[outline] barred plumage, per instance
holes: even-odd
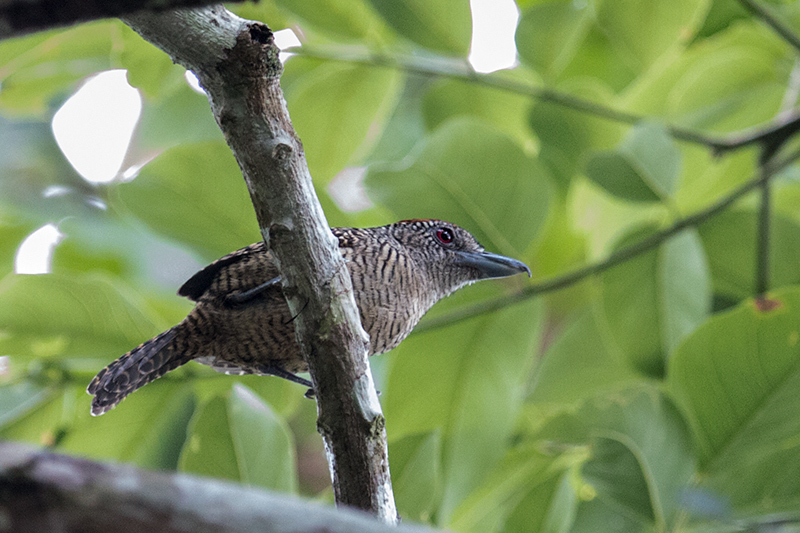
[[[193,276],[179,289],[178,294],[197,302],[196,306],[181,323],[130,351],[99,372],[86,391],[93,396],[92,415],[100,415],[111,409],[133,391],[192,359],[226,373],[275,375],[309,386],[310,382],[294,374],[308,370],[295,339],[291,314],[281,291],[280,276],[271,253],[261,241],[239,250],[212,263]],[[485,252],[472,235],[458,226],[437,220],[406,220],[391,225],[372,228],[332,228],[350,273],[363,327],[370,337],[369,355],[390,351],[403,340],[433,304],[462,286],[481,279],[503,277],[531,270],[519,261]]]

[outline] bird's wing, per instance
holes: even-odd
[[[213,262],[195,274],[181,286],[178,291],[178,295],[186,297],[195,302],[208,290],[215,278],[220,272],[225,267],[246,259],[256,254],[270,253],[265,248],[263,241],[262,241],[237,250]]]

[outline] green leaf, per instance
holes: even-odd
[[[132,182],[118,186],[119,200],[153,230],[188,245],[214,259],[260,239],[257,222],[248,193],[237,164],[227,146],[221,142],[185,145],[168,150],[144,168],[139,176]]]
[[[738,20],[745,19],[748,17],[749,13],[745,6],[737,2],[731,2],[716,0],[711,2],[711,5],[702,27],[699,32],[699,37],[708,37],[718,32],[723,30]]]
[[[626,508],[626,514],[638,517],[638,521],[650,523],[658,531],[670,530],[680,511],[682,491],[688,486],[696,468],[689,430],[676,407],[653,386],[641,386],[609,395],[598,396],[587,402],[575,413],[567,413],[548,422],[536,436],[541,440],[572,445],[591,445],[591,458],[582,468],[583,481],[590,486],[579,488],[582,494],[592,494],[617,508]]]
[[[602,302],[613,336],[625,355],[637,369],[653,376],[662,376],[665,360],[683,339],[702,323],[710,313],[711,299],[710,277],[706,256],[695,230],[686,230],[661,244],[658,249],[638,256],[602,274],[603,295]],[[619,247],[639,239],[630,236]]]
[[[289,27],[291,25],[287,20],[288,14],[285,10],[278,6],[277,0],[262,0],[257,3],[248,3],[230,4],[225,7],[238,16],[245,19],[260,21],[268,24],[273,33]]]
[[[466,56],[469,49],[471,34],[471,13],[469,3],[465,0],[371,0],[372,4],[390,26],[404,37],[424,47],[437,51]]]
[[[715,292],[738,299],[746,298],[753,293],[755,284],[757,213],[751,210],[732,210],[713,217],[699,226],[698,231],[708,255]],[[800,283],[800,271],[797,267],[800,262],[800,225],[782,216],[772,216],[770,227],[770,247],[769,252],[770,282],[776,287]]]
[[[141,90],[147,98],[154,99],[187,85],[184,79],[185,68],[173,62],[169,55],[144,39],[127,26],[121,26],[122,51],[119,57],[120,68],[126,68],[128,81],[132,86]]]
[[[164,326],[158,316],[136,295],[119,283],[96,275],[79,278],[50,274],[37,276],[23,275],[12,275],[5,278],[0,285],[0,353],[25,358],[104,357],[125,352],[160,331]]]
[[[362,40],[383,29],[383,25],[380,19],[366,0],[275,0],[277,5],[295,14],[318,28],[342,37]],[[271,19],[264,20],[273,27]]]
[[[238,481],[241,476],[229,427],[227,399],[219,395],[207,402],[196,411],[190,423],[187,438],[179,459],[179,467],[181,471]]]
[[[94,209],[82,201],[92,198],[96,200],[96,194],[67,162],[55,141],[49,119],[35,120],[13,120],[0,118],[0,162],[0,224],[11,226],[28,225],[31,232],[42,225]],[[53,186],[60,194],[45,196],[44,191]],[[14,245],[6,241],[5,246]],[[7,258],[14,258],[12,252]]]
[[[709,317],[711,297],[711,281],[707,257],[696,231],[690,230],[679,234],[665,242],[661,247],[659,280],[661,287],[662,306],[659,311],[662,327],[662,348],[665,354],[671,354],[687,336]]]
[[[582,44],[593,22],[592,9],[588,3],[578,3],[566,1],[537,2],[523,12],[516,31],[515,40],[521,60],[535,69],[548,81],[556,79],[573,59]]]
[[[456,80],[442,80],[431,87],[424,96],[423,109],[427,130],[434,130],[451,118],[461,116],[470,116],[482,119],[506,133],[516,141],[518,145],[530,153],[533,146],[533,140],[527,122],[527,115],[530,104],[529,98],[498,89],[483,87],[473,83],[468,83]]]
[[[46,401],[52,398],[53,390],[26,381],[19,383],[0,386],[0,428],[22,417],[30,411],[36,408]]]
[[[576,501],[576,494],[571,485],[580,465],[588,459],[587,448],[579,448],[557,455],[549,455],[541,452],[539,445],[524,445],[510,450],[494,470],[474,493],[457,508],[452,524],[453,530],[482,532],[497,531],[527,531],[568,532],[573,518]]]
[[[621,508],[613,502],[608,502],[596,497],[587,501],[581,501],[577,509],[571,533],[594,533],[601,531],[608,533],[627,533],[648,532],[652,529],[634,517],[626,508]]]
[[[305,390],[302,386],[280,378],[269,376],[249,375],[235,376],[221,375],[218,380],[221,388],[227,389],[231,387],[231,380],[235,381],[247,389],[256,393],[261,400],[265,402],[278,417],[284,419],[291,417],[297,410],[301,403],[305,401],[302,395]]]
[[[180,144],[196,143],[210,141],[217,141],[221,144],[224,139],[221,131],[216,123],[210,110],[207,97],[194,91],[181,79],[181,84],[156,100],[146,99],[143,103],[142,112],[130,147],[131,153],[142,154],[142,159],[148,159],[148,154],[157,153]]]
[[[0,213],[0,278],[13,271],[16,252],[22,242],[35,228],[28,224],[12,220],[4,221]]]
[[[628,90],[623,105],[631,111],[664,117],[666,121],[704,130],[732,131],[771,121],[780,108],[788,78],[793,55],[790,47],[767,28],[755,21],[732,26],[726,30],[700,42],[661,68],[653,69]]]
[[[403,159],[426,133],[426,127],[422,109],[424,96],[431,84],[430,80],[422,78],[409,76],[405,80],[403,89],[398,99],[397,104],[392,114],[388,119],[379,139],[368,158],[366,162],[397,161]]]
[[[390,454],[393,482],[393,491],[396,498],[399,514],[412,520],[429,521],[437,507],[442,487],[442,475],[440,462],[442,439],[439,431],[435,430],[427,434],[408,436],[390,443],[389,456]]]
[[[565,189],[569,186],[574,175],[583,171],[586,161],[586,152],[592,149],[608,149],[614,147],[622,136],[623,128],[618,124],[592,117],[585,113],[570,109],[564,106],[545,101],[539,101],[533,104],[529,116],[530,126],[538,137],[540,145],[539,158],[547,164],[560,185]],[[610,90],[597,79],[583,78],[558,87],[562,91],[601,105],[607,105],[616,99]]]
[[[548,479],[528,492],[523,500],[514,509],[504,524],[508,531],[525,531],[532,524],[538,525],[541,531],[550,532],[571,532],[575,514],[575,506],[577,495],[573,488],[575,475],[574,468],[566,471],[560,476]]]
[[[662,199],[647,185],[646,177],[632,162],[621,153],[610,151],[595,153],[587,163],[586,174],[589,178],[617,197],[636,202],[657,202]]]
[[[683,344],[670,361],[667,384],[691,424],[704,472],[704,486],[727,499],[738,509],[758,508],[766,511],[795,510],[800,499],[800,465],[797,437],[800,433],[800,397],[797,393],[800,382],[800,289],[793,287],[777,291],[762,305],[748,300],[733,310],[710,319]]]
[[[612,89],[613,94],[621,91],[638,77],[640,66],[630,59],[623,48],[615,45],[614,39],[596,20],[596,7],[590,2],[577,3],[566,1],[543,1],[535,3],[523,11],[516,33],[516,42],[521,61],[533,67],[547,82],[552,83],[563,80],[600,81]]]
[[[57,30],[39,33],[15,39],[7,39],[0,43],[0,82],[2,86],[0,93],[0,108],[8,112],[42,114],[52,99],[71,90],[80,79],[111,67],[110,55],[113,48],[113,40],[119,30],[120,22],[101,21],[76,26],[66,30]]]
[[[602,494],[601,498],[631,511],[638,521],[652,523],[655,519],[654,511],[646,479],[643,470],[648,465],[640,465],[635,454],[637,450],[633,450],[621,442],[624,437],[617,440],[609,438],[596,437],[592,445],[592,460],[586,463],[582,473],[584,480],[591,485],[595,492]]]
[[[653,123],[641,123],[631,129],[617,150],[600,152],[594,155],[588,162],[586,172],[587,176],[616,196],[631,201],[649,202],[664,201],[673,195],[676,190],[680,171],[681,155],[676,145],[664,127]]]
[[[586,423],[594,426],[592,433],[600,438],[618,442],[632,454],[645,481],[651,509],[657,525],[667,525],[667,530],[673,524],[681,507],[681,494],[688,485],[695,471],[695,461],[688,428],[676,408],[659,393],[651,389],[645,389],[638,393],[635,389],[628,394],[611,398],[611,403],[597,402],[594,413],[591,408],[583,413]],[[607,466],[614,464],[598,456],[585,466],[592,471],[591,479],[597,484],[598,492],[602,481],[610,482],[614,488],[610,491],[603,491],[605,495],[635,510],[639,496],[631,492],[623,479],[630,473],[612,468],[597,468],[599,462],[605,462]]]
[[[596,317],[596,313],[584,312],[557,337],[553,344],[549,347],[538,368],[529,400],[536,402],[574,403],[579,400],[594,396],[601,392],[608,392],[616,390],[639,380],[610,337],[610,333],[600,320]]]
[[[468,229],[486,246],[506,255],[519,256],[526,249],[546,221],[549,192],[548,173],[537,161],[526,156],[519,147],[504,134],[481,121],[470,118],[456,118],[448,121],[424,142],[402,168],[369,168],[365,181],[370,197],[386,206],[400,218],[440,218],[460,225]],[[495,176],[496,185],[487,187],[487,178]]]
[[[27,442],[40,446],[52,446],[58,433],[63,427],[65,406],[71,403],[75,404],[74,399],[78,392],[74,390],[66,393],[53,386],[51,396],[45,400],[26,410],[17,417],[0,427],[0,440],[11,441]],[[64,400],[68,395],[72,401]]]
[[[710,2],[706,0],[677,0],[669,3],[655,2],[648,0],[595,0],[597,22],[602,30],[623,54],[623,58],[639,70],[644,70],[649,67],[665,54],[676,51],[679,46],[688,43],[701,26]]]
[[[77,399],[74,403],[74,418],[60,447],[65,451],[86,455],[92,458],[131,462],[143,468],[176,469],[180,451],[186,438],[187,426],[195,407],[194,396],[190,385],[167,379],[161,379],[135,392],[112,411],[100,417],[91,417],[90,412],[90,396],[85,393],[83,384],[76,388]]]
[[[193,417],[186,443],[181,453],[179,467],[183,471],[229,479],[251,485],[289,492],[295,492],[297,487],[296,470],[293,439],[285,422],[276,416],[273,411],[250,390],[242,385],[235,384],[228,395],[213,397]]]
[[[554,277],[584,264],[586,259],[586,241],[584,237],[573,224],[567,212],[566,198],[553,194],[553,200],[550,205],[548,220],[540,236],[535,244],[531,267],[538,277]],[[575,309],[582,306],[588,296],[589,283],[584,284],[577,284],[565,290],[550,294],[547,299],[561,312],[567,313],[565,309]]]
[[[392,439],[442,429],[443,444],[442,449],[443,493],[438,515],[439,522],[446,525],[454,509],[481,481],[503,453],[522,399],[525,383],[534,359],[539,337],[540,302],[530,300],[521,305],[507,308],[496,313],[471,319],[432,333],[413,335],[394,350],[392,366],[384,396],[387,430]]]
[[[190,301],[175,297],[175,289],[202,266],[185,252],[167,244],[158,236],[143,229],[133,230],[129,219],[125,220],[107,211],[98,211],[81,216],[75,216],[59,221],[58,228],[64,237],[55,249],[52,258],[52,273],[71,276],[101,272],[126,281],[148,296],[148,303],[152,306],[167,305],[177,312],[167,314],[166,323],[181,320],[191,307]]]
[[[190,387],[167,379],[162,379],[136,392],[112,412],[98,418],[90,415],[91,397],[84,392],[89,380],[88,376],[85,381],[77,379],[74,385],[51,388],[47,398],[0,429],[0,439],[25,441],[47,446],[57,445],[55,450],[99,459],[130,462],[144,468],[174,469],[186,435],[186,427],[194,407],[194,402]]]
[[[727,156],[722,158],[717,157],[706,148],[699,146],[691,146],[684,145],[681,150],[682,154],[682,166],[683,170],[679,179],[680,187],[675,196],[675,203],[680,212],[689,213],[707,208],[714,201],[727,196],[733,190],[756,176],[758,159],[755,147],[731,153]]]
[[[384,124],[395,102],[399,90],[401,77],[396,71],[368,66],[335,62],[326,62],[307,72],[285,87],[286,97],[293,124],[302,140],[310,171],[316,183],[324,184],[347,165],[358,151],[366,155],[377,136],[368,136],[369,131]]]
[[[228,412],[231,436],[235,449],[243,482],[285,492],[297,492],[297,472],[293,438],[286,422],[275,414],[268,405],[258,398],[253,391],[242,385],[235,383],[230,394]]]
[[[645,183],[661,198],[673,196],[677,188],[679,176],[681,172],[681,154],[675,142],[665,127],[659,124],[650,122],[643,122],[634,126],[618,148],[637,169]]]

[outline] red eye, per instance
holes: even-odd
[[[451,230],[446,228],[436,230],[436,235],[439,241],[444,244],[450,244],[453,240],[453,235]]]

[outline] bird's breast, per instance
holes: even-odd
[[[391,245],[386,244],[366,253],[343,252],[351,277],[356,302],[360,312],[362,325],[370,338],[370,355],[383,353],[396,347],[411,331],[431,305],[426,299],[424,281],[411,260]]]

